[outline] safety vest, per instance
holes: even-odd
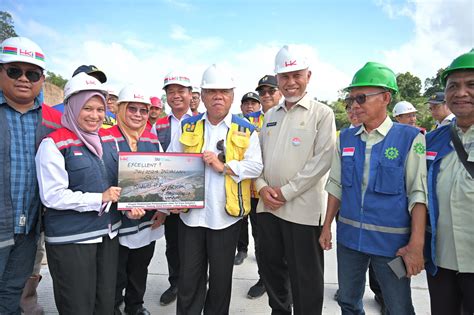
[[[451,144],[450,125],[444,125],[431,132],[426,135],[426,142],[427,146],[426,151],[426,156],[428,171],[428,176],[427,180],[428,184],[428,211],[429,217],[427,222],[424,257],[427,259],[425,266],[427,272],[434,276],[437,272],[438,267],[436,265],[436,243],[437,223],[439,215],[439,207],[437,193],[437,176],[438,176],[442,159],[454,150]]]
[[[249,145],[250,137],[255,129],[255,127],[245,120],[240,118],[236,115],[232,115],[232,121],[231,126],[227,134],[225,146],[226,150],[226,162],[234,160],[240,161],[244,159],[244,155]],[[236,183],[229,175],[225,175],[225,181],[226,201],[225,210],[230,216],[237,217],[241,217],[247,215],[250,211],[250,191],[251,179],[246,179]],[[184,152],[189,153],[201,153],[204,145],[204,140],[205,122],[202,120],[203,114],[188,118],[182,122],[182,133],[180,140],[184,148]]]
[[[162,146],[164,151],[166,152],[171,140],[171,131],[170,116],[166,116],[158,119],[155,124],[158,140],[159,140]]]
[[[64,157],[65,163],[65,169],[68,174],[69,183],[68,190],[95,193],[102,193],[111,186],[117,186],[117,170],[118,156],[114,138],[107,133],[100,134],[103,150],[102,160],[93,154],[75,134],[66,128],[60,128],[48,136],[52,138],[58,149]],[[65,244],[78,242],[96,238],[107,235],[111,226],[112,231],[117,230],[121,224],[121,215],[116,209],[116,203],[113,203],[109,212],[99,216],[97,211],[80,212],[73,210],[62,210],[47,208],[44,215],[45,241],[49,244]]]
[[[250,121],[253,126],[255,126],[257,132],[261,132],[260,131],[263,125],[264,116],[263,112],[259,111],[257,112],[250,113],[244,116],[246,118]],[[259,198],[259,196],[258,192],[256,188],[255,182],[253,179],[251,186],[251,197],[254,198]]]
[[[119,230],[119,236],[129,235],[137,233],[142,230],[150,227],[154,222],[152,218],[156,211],[146,211],[146,214],[142,218],[137,220],[133,219],[130,219],[125,215],[122,216],[122,224]],[[159,147],[159,142],[156,136],[149,131],[145,130],[140,137],[137,146],[137,152],[160,152]],[[118,126],[115,126],[107,130],[115,139],[119,147],[119,152],[131,152],[130,148],[126,140]]]
[[[389,257],[394,257],[398,249],[406,245],[409,240],[411,229],[411,219],[408,209],[408,200],[405,185],[405,164],[408,153],[415,138],[420,133],[418,129],[410,126],[394,123],[383,140],[372,147],[371,151],[369,177],[366,191],[362,192],[362,183],[365,157],[365,143],[357,133],[359,128],[346,129],[340,132],[342,198],[337,227],[337,240],[345,246],[365,253]],[[362,193],[365,194],[362,203]]]

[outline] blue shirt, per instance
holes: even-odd
[[[28,209],[40,207],[40,202],[35,165],[35,152],[36,130],[40,117],[41,97],[36,98],[33,107],[25,113],[18,112],[7,104],[2,92],[0,90],[0,106],[5,106],[5,111],[8,124],[8,129],[11,138],[10,149],[11,167],[10,171],[11,185],[11,199],[15,215],[14,234],[22,234],[26,232],[25,219],[22,219],[28,211]]]

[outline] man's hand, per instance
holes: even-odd
[[[322,228],[319,240],[320,245],[323,250],[328,250],[332,249],[332,239],[331,226],[330,224],[328,225],[324,225]]]
[[[281,196],[281,192],[278,187],[278,191],[273,188],[269,186],[264,186],[259,192],[260,197],[263,200],[265,207],[271,210],[276,210],[285,204],[285,202],[286,201],[278,199],[280,198],[278,192],[279,191]]]
[[[410,277],[419,274],[424,268],[423,250],[423,246],[415,246],[409,243],[408,245],[399,249],[396,254],[398,256],[402,256],[404,262],[406,267],[407,273],[407,277]]]
[[[164,213],[160,211],[156,211],[151,220],[155,222],[151,225],[151,229],[155,229],[161,226],[165,221],[167,216],[166,213]]]
[[[219,160],[216,153],[209,151],[205,150],[207,151],[203,151],[203,161],[205,162],[207,166],[212,167],[216,172],[221,173],[223,172],[224,168],[224,163]]]

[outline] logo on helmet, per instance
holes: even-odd
[[[298,65],[297,64],[297,61],[295,60],[291,60],[289,61],[285,61],[285,67],[294,66]]]

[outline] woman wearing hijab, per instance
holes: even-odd
[[[45,240],[49,267],[52,278],[56,306],[60,314],[113,314],[118,254],[118,229],[121,223],[121,215],[116,209],[115,203],[120,196],[120,189],[117,185],[117,149],[112,137],[100,137],[98,131],[105,115],[106,93],[98,80],[82,72],[72,78],[65,87],[65,107],[61,122],[63,127],[52,133],[41,142],[36,158],[36,165],[41,199],[46,208],[44,216]]]
[[[142,209],[134,209],[137,213],[144,216],[139,220],[133,220],[123,215],[122,224],[119,230],[119,259],[115,303],[115,314],[121,314],[119,307],[125,301],[125,314],[146,315],[151,313],[143,306],[149,264],[154,254],[155,240],[162,237],[164,233],[162,225],[167,214],[157,211],[146,211]],[[107,130],[115,139],[121,152],[160,152],[161,148],[157,137],[146,129],[151,100],[138,88],[134,86],[126,86],[119,94],[118,106],[116,115],[117,125]],[[122,294],[125,288],[125,295]]]

